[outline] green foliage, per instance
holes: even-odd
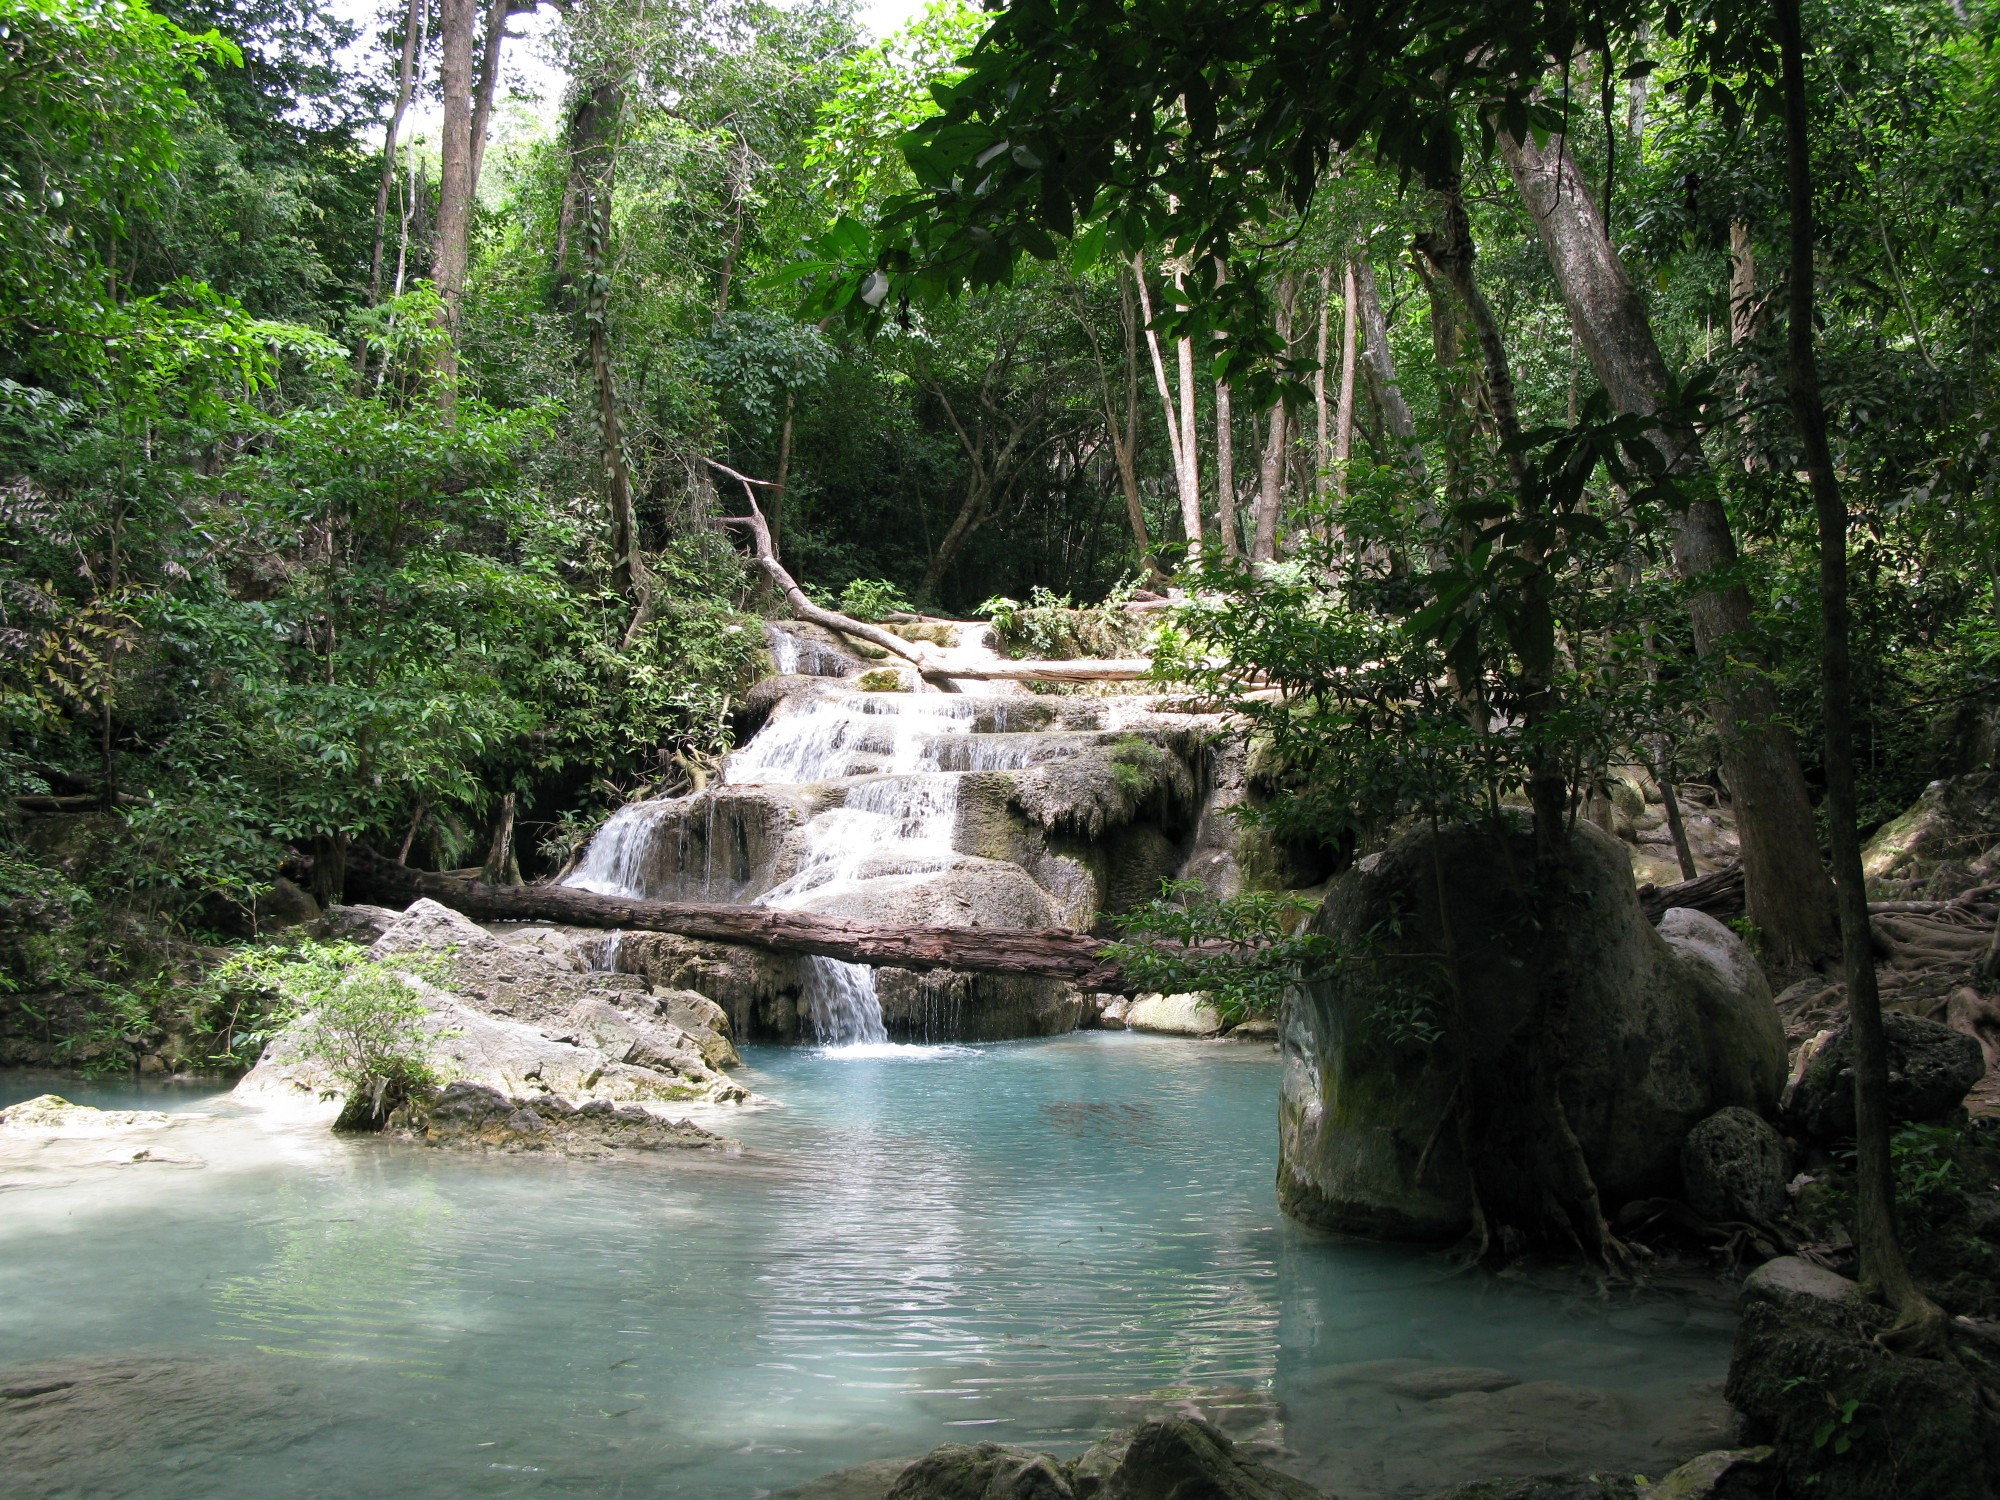
[[[868,622],[879,622],[894,613],[908,613],[914,608],[898,586],[891,581],[876,579],[856,579],[849,582],[840,593],[838,603],[840,610],[853,618]]]
[[[1123,608],[1140,586],[1137,575],[1127,575],[1097,605],[1079,607],[1068,593],[1059,595],[1037,584],[1025,603],[1001,595],[986,599],[975,612],[990,618],[996,640],[1007,655],[1017,658],[1046,660],[1114,656],[1135,653],[1144,642],[1150,628]]]
[[[1249,892],[1230,898],[1213,897],[1201,881],[1165,881],[1161,896],[1134,911],[1112,918],[1122,935],[1109,954],[1139,988],[1167,992],[1203,991],[1227,1022],[1276,1015],[1287,987],[1316,976],[1330,960],[1329,940],[1301,929],[1317,903],[1298,895]]]
[[[306,941],[285,947],[243,949],[217,969],[213,982],[219,989],[241,988],[267,996],[267,1026],[297,1022],[302,1055],[323,1064],[350,1094],[348,1114],[357,1114],[355,1100],[364,1101],[360,1114],[377,1124],[405,1100],[423,1097],[445,1081],[430,1058],[434,1035],[425,1023],[430,1014],[410,979],[445,980],[451,970],[449,955],[404,955],[376,961],[357,945]]]

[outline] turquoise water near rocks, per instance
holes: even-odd
[[[152,1162],[0,1169],[0,1387],[22,1388],[21,1367],[63,1366],[96,1382],[66,1418],[68,1440],[0,1400],[0,1466],[20,1493],[148,1496],[757,1496],[849,1464],[985,1438],[1074,1452],[1100,1432],[1161,1410],[1199,1410],[1271,1458],[1344,1497],[1416,1496],[1463,1478],[1587,1465],[1653,1472],[1716,1442],[1730,1318],[1709,1299],[1468,1277],[1431,1253],[1341,1243],[1282,1220],[1274,1198],[1277,1056],[1269,1047],[1087,1032],[1033,1042],[840,1054],[751,1047],[738,1077],[780,1106],[698,1116],[744,1143],[740,1158],[595,1162],[469,1156],[251,1124],[214,1098],[158,1090],[61,1088],[77,1102],[190,1111]],[[0,1105],[49,1085],[0,1074]]]

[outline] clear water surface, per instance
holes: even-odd
[[[117,1372],[69,1423],[69,1449],[0,1410],[0,1458],[34,1494],[168,1497],[757,1496],[849,1464],[986,1438],[1073,1452],[1099,1433],[1159,1410],[1196,1410],[1343,1499],[1418,1495],[1463,1478],[1603,1463],[1657,1473],[1711,1438],[1730,1320],[1701,1298],[1568,1291],[1461,1275],[1433,1254],[1342,1243],[1282,1220],[1274,1204],[1276,1053],[1266,1047],[1085,1032],[1031,1043],[828,1052],[751,1047],[739,1077],[781,1105],[719,1116],[745,1149],[738,1159],[590,1162],[470,1155],[250,1127],[219,1100],[182,1090],[62,1088],[79,1102],[203,1112],[166,1133],[184,1161],[0,1174],[0,1388],[31,1366]],[[1491,1394],[1391,1388],[1421,1361],[1493,1368],[1523,1384]],[[0,1074],[0,1104],[47,1088],[48,1080]]]

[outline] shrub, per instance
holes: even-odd
[[[290,947],[245,950],[226,962],[216,975],[217,983],[276,994],[275,1019],[300,1018],[299,1046],[305,1056],[326,1066],[347,1090],[347,1101],[334,1127],[338,1130],[380,1129],[396,1108],[432,1093],[443,1081],[429,1054],[433,1035],[424,1025],[428,1011],[410,980],[416,977],[440,978],[449,959],[434,955],[370,959],[356,944],[305,942]]]

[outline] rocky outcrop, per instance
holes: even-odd
[[[1908,810],[1876,832],[1864,850],[1862,867],[1874,897],[1951,897],[1970,886],[2000,878],[2000,773],[1987,771],[1934,781]]]
[[[445,1082],[475,1086],[508,1101],[554,1101],[559,1113],[594,1101],[605,1104],[742,1103],[749,1093],[718,1071],[717,1061],[734,1056],[720,1010],[696,995],[657,992],[636,976],[594,972],[585,967],[585,947],[547,929],[532,929],[504,940],[438,903],[420,899],[385,930],[368,951],[376,959],[418,954],[440,960],[440,968],[398,976],[422,1003],[431,1065]],[[344,1088],[322,1063],[304,1054],[302,1025],[278,1035],[232,1097],[255,1104],[312,1103],[339,1097]]]
[[[1592,826],[1577,826],[1565,878],[1572,904],[1560,922],[1548,921],[1523,888],[1534,857],[1527,835],[1464,830],[1412,834],[1338,879],[1312,925],[1346,958],[1331,972],[1289,995],[1281,1028],[1285,1062],[1280,1109],[1280,1198],[1288,1213],[1331,1229],[1395,1238],[1450,1239],[1470,1225],[1466,1172],[1454,1125],[1462,1073],[1501,1098],[1511,1080],[1495,1075],[1538,984],[1566,983],[1569,1003],[1561,1100],[1606,1203],[1678,1190],[1681,1145],[1697,1122],[1728,1105],[1769,1113],[1785,1078],[1785,1038],[1767,987],[1733,934],[1711,919],[1689,913],[1657,932],[1641,913],[1624,847]],[[1440,884],[1451,920],[1439,922]]]
[[[1185,1036],[1204,1037],[1219,1035],[1224,1029],[1224,1021],[1220,1013],[1205,995],[1197,994],[1166,995],[1154,993],[1137,996],[1121,1013],[1124,1027],[1132,1030]]]
[[[550,1153],[589,1159],[630,1153],[680,1150],[735,1151],[732,1141],[687,1122],[666,1120],[641,1107],[597,1098],[578,1106],[554,1093],[526,1098],[509,1097],[484,1085],[461,1082],[448,1085],[435,1100],[409,1107],[390,1121],[390,1132],[435,1146],[472,1147],[511,1153]]]
[[[1744,1414],[1755,1438],[1771,1443],[1787,1492],[1841,1500],[1977,1500],[2000,1492],[2000,1424],[1986,1407],[1975,1378],[1959,1363],[1895,1354],[1878,1341],[1892,1319],[1844,1278],[1790,1257],[1769,1262],[1746,1279],[1727,1388],[1728,1399]]]
[[[1287,1474],[1242,1454],[1222,1431],[1198,1418],[1177,1417],[1152,1421],[1101,1440],[1075,1459],[1066,1461],[1028,1449],[995,1443],[944,1445],[913,1461],[860,1465],[781,1493],[781,1500],[1023,1500],[1320,1500],[1320,1492]]]
[[[106,1110],[74,1104],[58,1095],[45,1093],[0,1111],[0,1133],[19,1136],[67,1138],[110,1135],[133,1130],[161,1129],[172,1123],[169,1114],[156,1111]]]
[[[1892,1122],[1927,1122],[1949,1117],[1986,1073],[1986,1058],[1978,1041],[1944,1023],[1894,1011],[1882,1015],[1888,1058],[1888,1107]],[[1852,1044],[1848,1027],[1843,1025],[1813,1051],[1787,1101],[1787,1118],[1805,1135],[1827,1143],[1851,1138],[1855,1130]]]

